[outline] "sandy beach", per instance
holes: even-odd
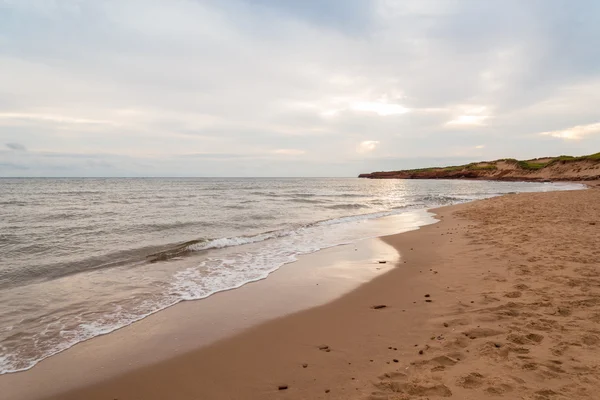
[[[578,191],[510,195],[434,210],[441,222],[415,231],[381,238],[401,254],[397,267],[330,303],[266,322],[234,336],[206,346],[49,398],[56,399],[350,399],[401,399],[440,398],[480,399],[499,397],[525,399],[593,399],[600,384],[600,372],[595,354],[600,343],[600,189]]]
[[[181,1],[0,0],[0,400],[577,400],[600,399],[600,113],[600,27],[600,0],[379,0],[277,1],[273,0]]]

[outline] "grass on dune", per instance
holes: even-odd
[[[518,161],[517,164],[521,169],[530,170],[538,170],[542,169],[548,165],[550,163],[539,163],[524,161]]]
[[[536,162],[536,160],[520,160],[508,158],[484,163],[487,165],[479,165],[480,163],[472,163],[458,166],[436,167],[416,169],[407,170],[406,172],[416,173],[433,172],[443,172],[473,171],[482,170],[493,171],[498,169],[496,164],[499,162],[504,162],[514,164],[519,168],[523,170],[536,171],[557,163],[567,163],[581,161],[591,161],[595,162],[600,161],[600,152],[584,156],[573,156],[563,155],[556,157],[549,157],[551,160],[547,162]]]

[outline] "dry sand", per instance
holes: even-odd
[[[403,255],[398,267],[331,303],[268,322],[220,342],[88,387],[53,397],[60,400],[248,399],[434,399],[444,397],[463,399],[507,398],[512,399],[590,399],[600,397],[600,360],[597,356],[600,344],[600,189],[581,191],[511,195],[437,210],[442,222],[417,231],[383,238]]]

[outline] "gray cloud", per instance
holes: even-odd
[[[27,144],[28,152],[0,152],[0,163],[26,166],[33,175],[241,175],[311,175],[351,175],[375,169],[425,166],[436,160],[469,160],[595,152],[600,146],[600,134],[573,135],[572,139],[540,133],[563,131],[600,122],[596,107],[600,99],[600,29],[594,19],[600,12],[597,1],[538,0],[438,1],[407,0],[297,1],[253,0],[150,2],[139,0],[114,1],[44,2],[29,0],[6,0],[0,18],[0,143]],[[356,153],[361,142],[380,142],[368,152]],[[11,175],[10,169],[0,168],[0,175]]]
[[[12,150],[19,151],[26,151],[26,147],[23,145],[22,144],[13,142],[14,143],[6,143],[6,147]]]
[[[282,18],[288,18],[302,21],[315,26],[324,28],[337,30],[352,35],[359,35],[365,33],[371,26],[373,22],[375,2],[359,0],[307,0],[303,1],[287,0],[244,0],[244,2],[255,10],[279,13]]]
[[[0,163],[0,168],[5,171],[21,171],[26,170],[29,168],[26,166],[20,165],[12,163]]]

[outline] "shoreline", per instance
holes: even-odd
[[[262,241],[261,237],[254,246],[252,237],[240,250],[252,253],[249,257],[243,256],[242,264],[252,265],[252,259],[258,256],[257,268],[251,268],[249,273],[238,274],[235,279],[228,279],[231,274],[218,274],[210,281],[217,283],[206,286],[196,278],[197,257],[202,257],[203,252],[174,261],[177,265],[152,268],[152,263],[145,263],[136,267],[137,274],[145,276],[147,281],[166,282],[172,287],[157,291],[152,288],[158,285],[140,285],[138,290],[148,289],[140,296],[128,298],[128,292],[131,288],[124,284],[124,290],[120,290],[120,283],[135,280],[133,275],[126,273],[131,268],[99,269],[92,268],[90,274],[74,274],[65,279],[48,279],[33,286],[42,297],[28,294],[29,285],[18,285],[4,293],[8,301],[2,311],[8,315],[7,325],[17,327],[17,332],[11,336],[3,335],[2,342],[7,342],[6,357],[0,357],[1,373],[25,372],[41,361],[64,351],[79,343],[113,332],[184,301],[204,298],[213,294],[242,286],[252,281],[259,281],[300,255],[343,243],[354,242],[358,238],[376,237],[401,231],[397,228],[379,230],[377,223],[361,223],[360,236],[334,242],[322,241],[320,233],[307,234],[303,240],[313,249],[296,251],[291,257],[283,256],[270,259],[264,264],[259,251]],[[21,324],[18,319],[9,315],[28,315],[27,309],[47,309],[43,303],[50,304],[68,303],[72,299],[85,298],[87,303],[80,303],[79,314],[69,313],[75,317],[56,315],[60,323],[36,324],[34,318],[32,324]],[[354,223],[353,219],[375,221],[385,215],[400,213],[404,215],[409,209],[415,206],[426,213],[425,208],[436,207],[435,197],[423,196],[424,204],[409,200],[407,208],[393,207],[382,211],[339,217],[341,221]],[[220,262],[228,262],[228,251],[235,253],[237,247],[233,236],[234,245],[208,251],[217,253],[215,262],[208,262],[212,270]],[[562,190],[574,187],[570,184],[545,186],[547,185],[533,185],[533,190]],[[348,232],[336,232],[335,225],[330,228],[323,228],[323,238],[343,236]],[[484,185],[482,194],[495,195],[507,191],[506,187],[498,183],[498,188],[490,190]],[[100,290],[91,294],[78,292],[77,287],[84,287],[91,282]],[[462,201],[459,188],[456,197],[441,197],[446,201]],[[20,346],[20,334],[27,335],[25,342],[40,344]],[[161,269],[178,272],[169,277],[161,277]],[[65,285],[72,285],[75,290],[61,297]],[[101,287],[111,287],[115,296],[106,296]],[[100,307],[95,307],[92,298],[106,299]],[[528,185],[516,185],[526,191],[532,190]],[[91,315],[94,317],[78,319],[79,315]],[[285,253],[289,243],[280,247]],[[220,279],[223,275],[227,278],[222,285]],[[120,301],[125,305],[120,310]],[[321,226],[321,221],[313,224]],[[225,242],[231,239],[223,238]]]
[[[218,340],[232,336],[265,322],[330,302],[395,267],[399,256],[395,249],[375,237],[350,244],[329,247],[316,252],[300,256],[298,260],[285,266],[270,274],[268,279],[252,282],[234,290],[222,291],[199,301],[184,301],[117,330],[79,343],[75,346],[47,358],[28,370],[0,376],[0,390],[10,399],[39,399],[50,393],[93,384],[145,366],[154,364],[207,345]],[[398,230],[399,223],[404,232],[436,221],[425,210],[386,217],[373,221],[375,230],[383,231]],[[43,392],[34,387],[41,383],[44,388]]]
[[[429,213],[423,208],[366,220],[368,236],[350,243],[326,244],[317,251],[295,254],[296,261],[286,262],[271,271],[263,278],[247,281],[238,286],[219,290],[205,297],[182,300],[144,315],[137,319],[116,327],[109,326],[106,332],[79,341],[49,355],[35,361],[33,365],[17,371],[0,374],[0,392],[2,388],[2,376],[27,372],[43,361],[56,356],[82,343],[112,334],[144,320],[156,314],[185,303],[206,299],[216,295],[222,295],[239,289],[247,285],[259,283],[264,281],[282,268],[299,263],[304,269],[311,270],[310,266],[305,265],[307,261],[302,261],[306,256],[310,259],[316,257],[315,263],[328,268],[337,264],[342,264],[361,255],[361,253],[338,254],[338,258],[332,258],[327,254],[337,251],[331,249],[342,246],[352,245],[377,238],[380,232],[401,232],[416,229],[420,226],[435,222]],[[302,309],[317,305],[324,299],[315,294],[311,301],[302,301]],[[274,315],[269,309],[264,309],[266,315],[273,318],[283,315],[283,310]],[[368,252],[368,247],[374,247],[374,245],[360,246],[353,246],[362,250],[362,254]],[[287,314],[298,310],[297,305],[289,305]],[[332,284],[333,293],[343,285]],[[267,319],[262,315],[253,315],[260,321]],[[361,279],[362,272],[358,272],[355,278]],[[331,294],[328,300],[335,298],[337,294]],[[283,284],[280,279],[275,279],[279,284]],[[244,246],[254,246],[253,242]],[[320,257],[321,252],[325,257]],[[327,278],[325,273],[322,278]],[[295,279],[304,277],[296,276]],[[379,265],[377,269],[384,267]]]
[[[400,266],[360,286],[342,297],[322,305],[269,321],[207,346],[185,352],[171,359],[148,365],[89,386],[50,398],[63,399],[138,398],[142,399],[167,398],[263,398],[362,398],[370,396],[388,397],[385,388],[405,386],[397,381],[397,365],[406,364],[413,357],[421,360],[438,351],[438,340],[428,341],[431,331],[441,335],[450,328],[452,332],[467,325],[439,321],[440,315],[456,314],[458,310],[448,310],[446,304],[456,302],[456,294],[467,279],[456,271],[450,272],[434,266],[440,263],[454,262],[468,244],[463,236],[473,228],[453,215],[473,206],[505,198],[529,197],[533,194],[518,194],[445,207],[436,210],[441,223],[423,227],[416,231],[383,237],[382,240],[394,247],[402,256]],[[448,385],[422,385],[414,390],[432,396],[443,395]],[[533,196],[554,196],[562,192],[535,193]],[[458,308],[470,309],[469,302],[461,300]],[[372,310],[372,305],[386,304],[384,309]],[[440,362],[452,364],[457,358],[445,355],[453,360]],[[329,346],[329,352],[318,349],[324,345]],[[289,386],[285,391],[278,390],[280,385]],[[443,275],[444,285],[439,283]]]

